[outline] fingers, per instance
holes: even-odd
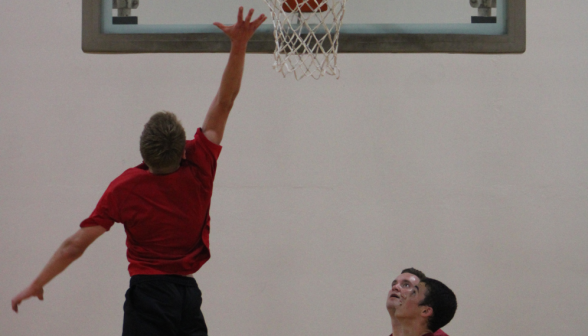
[[[246,22],[244,23],[250,23],[254,10],[255,9],[250,9],[246,18],[244,21]],[[241,13],[242,11],[242,6],[241,8]]]
[[[232,39],[242,39],[241,34],[248,40],[251,36],[251,35],[267,18],[263,13],[257,18],[253,21],[251,21],[254,13],[254,9],[250,9],[245,19],[243,19],[243,7],[239,7],[237,22],[236,24],[227,26],[219,22],[214,22],[213,24],[224,32],[228,36]]]
[[[251,23],[256,27],[254,28],[257,28],[268,18],[263,14],[261,14],[256,20]]]
[[[257,19],[252,22],[251,21],[252,15],[253,17],[254,10],[253,8],[249,10],[247,15],[245,19],[243,19],[243,7],[239,7],[237,22],[237,24],[243,23],[248,24],[248,23],[252,23],[256,24],[259,20],[260,21],[259,25],[260,24],[268,18],[263,14],[260,15]],[[222,29],[220,25],[220,23],[215,22],[213,24]]]
[[[212,24],[216,26],[223,31],[226,31],[227,27],[228,26],[222,25],[224,24],[217,22],[215,22]]]
[[[237,22],[238,24],[243,22],[243,7],[239,7],[238,14]]]
[[[18,313],[18,305],[20,305],[22,301],[34,296],[38,298],[40,300],[44,300],[44,292],[43,288],[37,289],[33,289],[32,287],[28,287],[28,288],[24,290],[15,297],[13,298],[11,302],[13,310]]]

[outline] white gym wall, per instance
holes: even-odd
[[[588,335],[586,316],[588,261],[588,27],[586,2],[527,0],[527,52],[521,55],[345,54],[339,57],[342,78],[303,79],[300,83],[272,71],[273,55],[248,55],[241,92],[228,123],[219,162],[211,212],[212,259],[195,275],[204,296],[203,310],[212,336],[229,335],[274,336],[364,335],[385,336],[392,332],[384,301],[392,279],[405,267],[415,267],[451,286],[460,302],[456,317],[444,330],[451,335]],[[0,335],[120,335],[124,296],[128,283],[124,230],[120,224],[98,239],[81,258],[45,288],[45,301],[25,300],[17,315],[10,310],[10,299],[33,280],[62,241],[89,215],[109,182],[128,167],[141,163],[137,139],[150,114],[163,109],[176,112],[190,134],[200,125],[220,81],[228,54],[91,55],[81,52],[81,3],[73,1],[47,2],[5,1],[0,12],[0,303]]]

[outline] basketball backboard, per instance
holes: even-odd
[[[478,53],[521,53],[525,51],[525,0],[369,0],[365,1],[347,0],[339,39],[339,53],[423,52]],[[229,52],[230,42],[218,28],[211,24],[215,21],[230,24],[235,22],[238,7],[254,8],[257,16],[262,13],[271,18],[269,10],[264,0],[108,0],[83,0],[83,28],[82,49],[86,52],[130,53],[145,52]],[[258,30],[249,43],[248,52],[272,53],[275,47],[272,22],[269,18]]]

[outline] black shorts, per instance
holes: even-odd
[[[175,275],[136,275],[131,277],[130,287],[126,293],[124,307],[123,336],[208,336],[207,329],[201,309],[202,300],[201,293],[194,278]]]

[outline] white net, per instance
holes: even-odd
[[[285,76],[292,72],[297,80],[309,76],[317,79],[327,74],[339,77],[339,70],[337,66],[337,55],[339,32],[345,9],[345,0],[264,0],[270,8],[274,26],[274,35],[276,43],[274,69]]]

